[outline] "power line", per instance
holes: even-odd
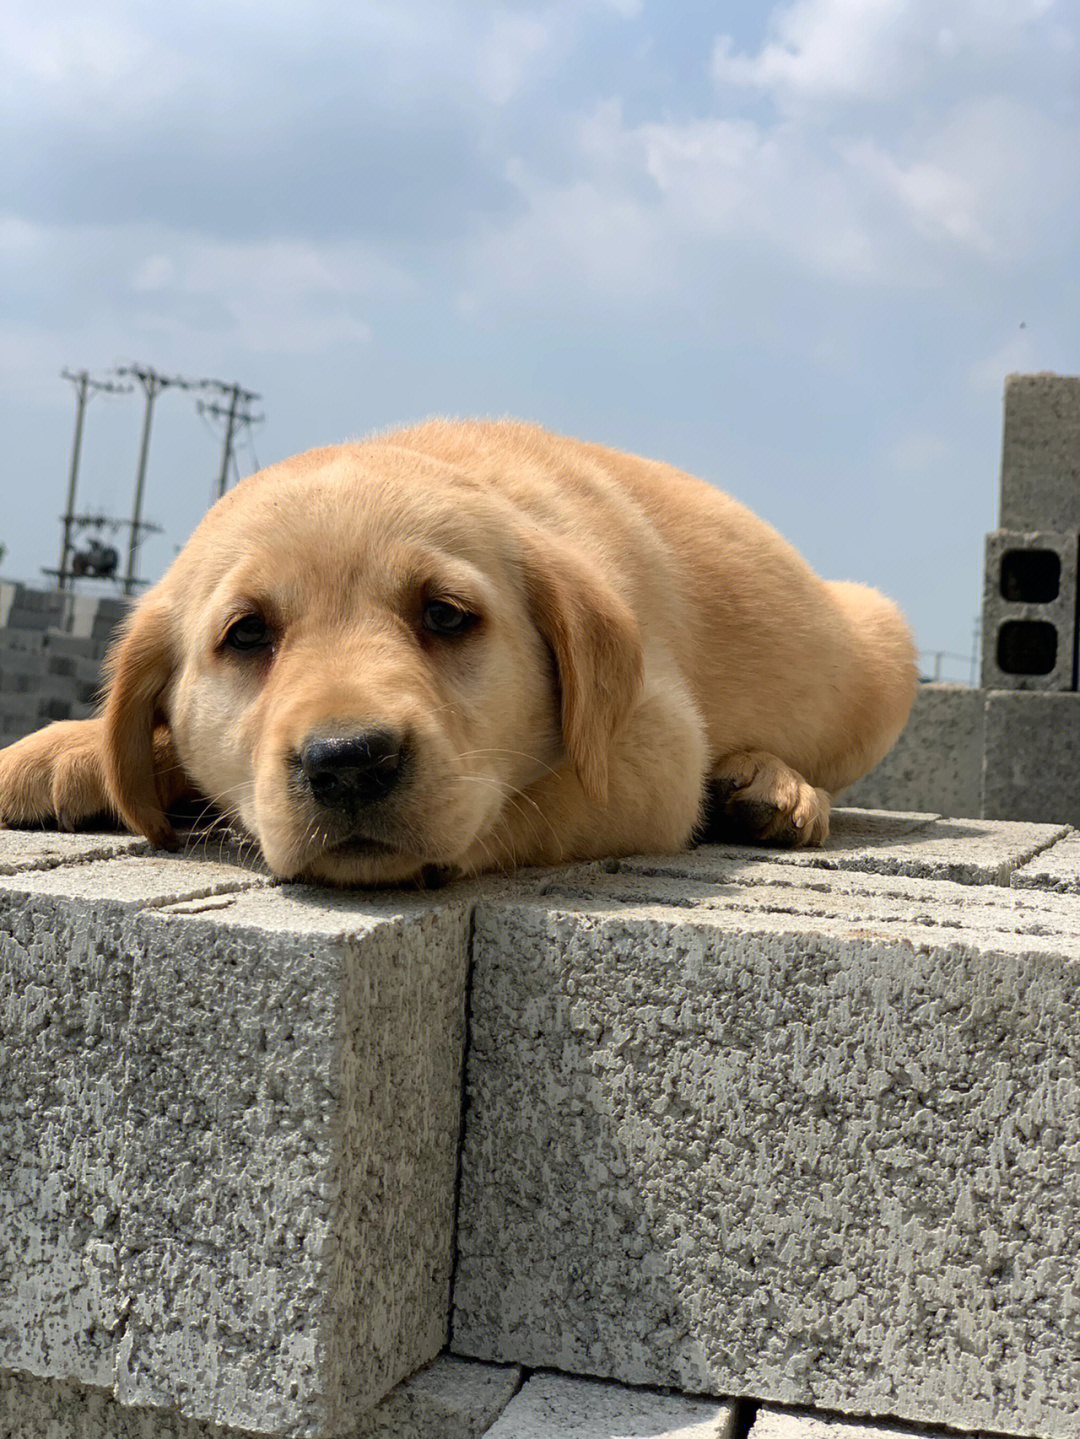
[[[196,400],[196,408],[200,414],[224,419],[226,424],[221,466],[218,483],[218,497],[223,496],[227,489],[230,464],[237,468],[235,459],[234,446],[238,427],[247,428],[264,420],[265,416],[251,413],[249,406],[262,398],[257,393],[249,391],[235,383],[230,385],[218,380],[201,381],[203,387],[217,389],[228,402],[228,408],[214,402]]]
[[[229,483],[230,465],[238,478],[239,468],[235,451],[237,440],[244,435],[254,457],[250,428],[265,418],[250,407],[262,397],[242,386],[215,379],[190,379],[176,375],[163,375],[147,365],[129,364],[114,369],[115,379],[135,382],[125,383],[92,378],[87,370],[72,372],[66,369],[61,374],[75,385],[77,402],[75,430],[69,474],[67,503],[63,520],[63,538],[59,569],[45,572],[56,575],[60,590],[67,588],[76,574],[108,579],[114,577],[118,560],[115,549],[104,549],[92,540],[93,556],[74,553],[73,530],[90,525],[129,528],[127,563],[122,585],[124,595],[132,595],[140,583],[135,572],[138,549],[146,534],[161,528],[142,519],[151,432],[156,398],[165,389],[216,391],[222,402],[196,400],[199,414],[226,421],[217,495],[221,496]],[[107,516],[75,515],[75,501],[86,405],[94,393],[131,393],[137,384],[143,390],[145,404],[131,515],[127,522]]]

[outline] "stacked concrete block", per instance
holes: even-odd
[[[85,718],[94,713],[100,698],[104,658],[127,609],[127,602],[111,598],[38,591],[22,585],[4,583],[0,588],[0,613],[5,617],[0,631],[0,745],[7,744],[53,720]]]
[[[1078,687],[1078,628],[1080,620],[1076,561],[1080,544],[1080,379],[1044,374],[1010,377],[1006,384],[999,530],[987,537],[983,622],[983,687],[988,690],[1046,690],[1076,692]],[[1034,724],[1039,707],[1028,706]]]
[[[107,858],[56,866],[53,836],[45,836],[41,869],[27,853],[0,890],[0,1283],[0,1368],[53,1386],[79,1384],[112,1396],[119,1406],[266,1434],[316,1436],[348,1434],[394,1385],[438,1354],[447,1339],[469,909],[463,900],[328,894],[268,887],[265,876],[209,856]]]
[[[178,1413],[148,1406],[123,1407],[107,1392],[71,1382],[57,1384],[22,1374],[0,1374],[0,1435],[5,1439],[256,1439],[251,1431],[186,1418]],[[387,1397],[367,1411],[346,1439],[478,1439],[489,1432],[521,1386],[522,1372],[514,1366],[487,1366],[444,1355],[394,1388]]]
[[[1067,691],[1076,689],[1077,635],[1077,562],[1080,533],[998,531],[987,536],[983,614],[982,679],[984,689],[1052,690]]]
[[[552,1374],[532,1376],[488,1433],[488,1439],[614,1439],[733,1439],[736,1408],[734,1404],[629,1389],[620,1385],[593,1382]]]
[[[1074,1439],[1080,1424],[1080,1199],[1074,1181],[1080,1142],[1080,900],[1069,894],[799,866],[746,855],[712,863],[709,879],[598,866],[553,874],[536,893],[477,906],[454,1336],[457,1352],[618,1380],[974,1429]]]
[[[90,634],[97,645],[107,647],[115,639],[123,622],[131,607],[130,601],[109,597],[101,597],[98,602]]]
[[[999,819],[1031,819],[1080,825],[1080,693],[1015,693],[991,691],[986,695],[985,712],[986,735],[984,757],[982,815]]]
[[[955,816],[1024,818],[1080,824],[1080,788],[1076,738],[1080,733],[1080,378],[1034,375],[1009,377],[1006,388],[999,530],[987,536],[982,629],[982,688],[977,690],[937,685],[920,685],[907,730],[880,766],[844,794],[844,802],[898,809],[928,809]]]
[[[0,833],[0,1184],[0,1433],[42,1439],[243,1439],[255,1433],[321,1439],[442,1439],[728,1434],[732,1396],[1050,1439],[1074,1439],[1080,1420],[1080,1202],[1072,1180],[1080,1139],[1080,852],[1067,829],[838,811],[832,850],[815,857],[732,847],[524,874],[427,894],[347,894],[280,885],[226,854],[156,855],[128,836]],[[460,1196],[452,1345],[459,1360],[538,1366],[698,1394],[694,1401],[541,1375],[513,1400],[520,1376],[444,1360],[417,1376],[447,1335],[455,1189]],[[466,962],[472,957],[467,1134],[458,1154]]]
[[[64,612],[64,596],[56,591],[43,591],[17,583],[6,617],[6,625],[13,629],[26,629],[43,631],[59,622]]]
[[[1080,378],[1044,373],[1010,376],[1006,382],[1002,460],[1000,525],[1003,530],[1022,531],[1034,529],[1080,533]]]
[[[841,803],[860,807],[927,811],[950,816],[977,817],[981,814],[981,785],[984,732],[984,697],[981,691],[969,686],[933,683],[919,685],[907,726],[886,758],[868,775],[844,792]]]

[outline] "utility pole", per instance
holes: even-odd
[[[122,589],[126,596],[133,595],[136,586],[135,565],[137,552],[143,528],[142,511],[151,427],[154,403],[161,390],[172,387],[191,389],[193,382],[177,377],[168,377],[157,374],[152,368],[133,365],[116,370],[117,375],[130,376],[139,382],[144,391],[145,399],[144,418],[131,521],[127,567]]]
[[[196,401],[196,406],[200,414],[208,414],[226,421],[221,468],[218,483],[218,498],[224,495],[228,486],[228,472],[233,456],[234,442],[237,426],[261,422],[264,416],[250,414],[249,406],[260,399],[260,395],[245,389],[238,384],[228,385],[218,380],[209,380],[202,383],[206,388],[215,388],[230,401],[227,409],[215,403]]]
[[[72,382],[76,388],[76,419],[70,467],[66,506],[63,521],[62,547],[57,576],[57,588],[62,591],[67,587],[71,578],[68,563],[72,548],[71,539],[72,523],[75,517],[74,511],[85,411],[88,400],[93,392],[114,393],[127,393],[131,387],[119,385],[112,382],[92,379],[86,370],[73,373],[64,368],[62,377]]]

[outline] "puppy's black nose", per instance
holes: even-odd
[[[368,730],[352,734],[309,737],[299,751],[300,767],[316,800],[327,807],[353,813],[384,797],[399,780],[403,766],[404,748],[402,737],[391,730]]]

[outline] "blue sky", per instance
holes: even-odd
[[[1080,0],[799,0],[786,4],[586,0],[493,4],[460,0],[287,4],[274,0],[160,4],[9,0],[2,21],[4,80],[0,109],[0,425],[3,431],[2,574],[30,579],[56,559],[75,404],[59,370],[140,362],[164,372],[235,380],[262,394],[266,420],[240,452],[240,468],[434,413],[515,415],[682,465],[735,494],[780,528],[823,574],[872,582],[901,601],[923,649],[967,653],[980,604],[983,534],[996,525],[1002,381],[1010,370],[1080,370]],[[144,574],[160,574],[210,499],[221,440],[184,394],[170,392],[157,403],[145,513],[166,530],[144,546]],[[80,504],[128,512],[142,411],[133,396],[95,400],[87,416]]]

